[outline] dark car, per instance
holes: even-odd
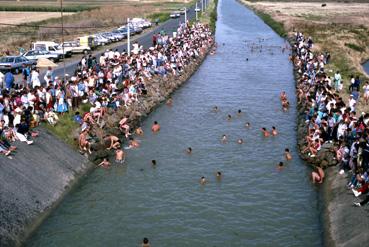
[[[5,57],[1,57],[0,60],[0,70],[3,71],[10,71],[15,73],[19,73],[22,69],[22,64],[34,66],[36,63],[35,61],[31,61],[26,58],[22,56],[7,56]]]

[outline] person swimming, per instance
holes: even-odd
[[[312,171],[311,175],[312,179],[312,182],[315,183],[322,183],[324,179],[325,175],[323,169],[319,167],[316,167],[317,170],[316,171]]]
[[[238,139],[237,143],[239,144],[243,144],[244,142],[242,138],[241,138],[239,139]]]
[[[153,167],[157,166],[156,165],[156,160],[152,160],[151,162]]]
[[[207,181],[205,177],[203,175],[200,179],[200,184],[203,185],[207,183]]]
[[[142,246],[143,247],[150,247],[149,239],[145,237],[144,239],[143,237]]]
[[[279,162],[278,166],[277,164],[277,169],[280,170],[282,170],[284,166],[284,163],[283,162]]]
[[[102,162],[98,164],[99,168],[100,166],[106,169],[110,167],[110,165],[109,158],[104,158]]]
[[[132,148],[136,148],[140,147],[140,143],[132,137],[130,137],[129,140],[129,147]]]
[[[232,116],[229,114],[228,113],[227,119],[228,121],[232,120]]]
[[[137,133],[135,134],[142,136],[144,133],[141,127],[138,127],[135,132]]]
[[[192,148],[190,147],[189,146],[186,150],[187,154],[192,154]]]
[[[212,111],[214,112],[218,112],[219,110],[218,106],[214,106]]]
[[[275,126],[272,127],[272,133],[271,131],[272,136],[274,136],[278,135],[278,131],[277,131]]]
[[[252,125],[248,122],[246,122],[245,126],[246,128],[250,128],[251,126]]]
[[[219,171],[217,171],[216,174],[216,178],[218,181],[222,179],[222,173]]]
[[[240,108],[237,112],[237,115],[240,116],[241,116],[242,112]]]
[[[121,149],[117,149],[115,152],[115,161],[118,163],[124,163],[125,161],[125,154],[123,150]]]
[[[222,143],[226,143],[227,141],[227,136],[224,134],[221,139]]]
[[[262,133],[264,137],[269,137],[270,135],[269,131],[266,131],[268,130],[264,127],[262,128],[261,129]]]
[[[160,126],[157,121],[154,121],[154,125],[153,123],[151,130],[153,131],[151,132],[156,132],[160,131]]]
[[[292,160],[292,156],[289,149],[287,147],[285,150],[285,157],[287,161]]]

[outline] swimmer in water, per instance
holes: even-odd
[[[156,160],[152,160],[151,162],[153,167],[157,166],[156,165]]]
[[[278,131],[276,129],[274,125],[272,128],[272,133],[271,131],[272,136],[274,136],[278,135]]]
[[[203,175],[200,179],[200,184],[203,185],[207,183],[207,181],[205,177]]]
[[[238,139],[237,143],[239,144],[243,144],[244,142],[242,138],[241,138],[239,139]]]
[[[241,116],[242,112],[240,108],[237,113],[238,116]]]
[[[110,167],[110,163],[108,158],[104,158],[102,162],[99,164],[97,165],[100,166],[106,169]]]
[[[166,103],[167,106],[172,106],[173,101],[171,97],[169,97]]]
[[[130,137],[129,140],[129,147],[132,148],[136,148],[140,147],[140,143],[132,137]]]
[[[227,136],[224,134],[222,137],[221,141],[223,142],[221,143],[226,143],[227,141]]]
[[[153,124],[151,129],[153,133],[154,132],[159,132],[160,130],[160,126],[157,121],[154,121],[154,124]]]
[[[190,147],[189,146],[186,150],[187,154],[192,154],[192,148]]]
[[[229,114],[228,113],[227,119],[228,121],[232,120],[232,116]]]
[[[115,161],[118,163],[124,163],[125,159],[125,154],[123,150],[121,149],[117,149],[115,152]]]
[[[143,240],[142,245],[142,247],[150,247],[150,244],[148,238],[145,237]]]
[[[315,167],[318,169],[316,171],[312,171],[311,175],[312,179],[312,182],[315,183],[322,183],[324,179],[325,175],[323,169],[319,167]]]
[[[251,125],[248,121],[245,125],[246,128],[250,128],[251,126]]]
[[[138,127],[135,132],[137,133],[135,134],[142,136],[144,133],[141,127]]]
[[[285,157],[287,161],[292,160],[292,156],[288,148],[286,148],[285,151]]]
[[[263,127],[261,130],[263,134],[264,137],[269,137],[270,135],[269,131],[265,130],[267,129]]]
[[[216,174],[216,178],[219,182],[222,178],[222,173],[219,171],[217,171]]]
[[[283,162],[279,162],[279,164],[277,166],[277,170],[279,170],[279,171],[283,169],[284,165],[284,163]]]
[[[213,107],[213,112],[218,112],[219,110],[220,109],[216,106]]]

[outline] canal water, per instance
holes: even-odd
[[[184,86],[173,95],[173,107],[162,105],[146,119],[142,126],[146,134],[140,138],[141,148],[128,151],[126,165],[112,168],[108,170],[98,169],[88,176],[61,204],[50,216],[25,246],[140,246],[143,237],[148,237],[153,246],[322,246],[322,240],[317,189],[309,181],[309,168],[298,157],[296,146],[296,106],[292,66],[288,60],[288,52],[281,52],[286,43],[254,14],[234,0],[219,0],[216,40],[219,45],[216,54],[207,58],[201,67]],[[288,112],[282,112],[278,94],[283,90],[287,91],[291,104]],[[270,128],[275,125],[279,131],[278,137],[263,138],[260,133],[260,127]],[[292,150],[293,160],[285,163],[283,171],[277,171],[276,166],[279,161],[284,161],[283,153],[285,148]],[[159,134],[151,134],[150,127],[154,121],[158,121],[162,128]],[[216,181],[215,172],[220,170],[223,175],[222,181]],[[219,141],[224,133],[228,136],[228,143],[224,144]],[[201,175],[208,179],[207,185],[199,185]],[[221,109],[218,113],[210,112],[215,104]],[[187,156],[185,149],[190,146],[194,152]],[[240,145],[235,142],[242,137],[246,143]],[[157,168],[151,166],[151,159],[157,160]],[[251,122],[251,129],[243,127],[246,122]],[[238,109],[243,110],[241,116],[235,116]],[[232,121],[227,120],[227,114],[232,114]]]

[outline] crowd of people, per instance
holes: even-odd
[[[56,125],[61,115],[69,111],[74,111],[73,121],[80,125],[79,147],[81,152],[92,153],[89,132],[94,127],[103,127],[103,119],[109,108],[116,110],[124,106],[129,106],[147,94],[146,85],[155,77],[165,77],[170,74],[176,76],[182,73],[185,67],[194,61],[209,48],[214,41],[209,27],[200,23],[191,24],[181,23],[174,36],[161,32],[156,35],[152,47],[145,49],[138,42],[134,43],[132,53],[108,50],[98,58],[92,55],[84,56],[80,62],[73,76],[66,75],[64,80],[55,76],[52,67],[48,69],[43,80],[39,79],[40,75],[37,69],[31,70],[25,66],[22,72],[22,83],[16,83],[10,72],[6,74],[2,85],[0,97],[0,152],[9,157],[17,148],[13,145],[17,140],[31,144],[38,133],[31,130],[42,122],[46,122],[52,125]],[[128,123],[128,118],[123,118],[119,123],[119,128],[134,148],[139,144],[130,136],[134,131]],[[121,150],[115,153],[123,159],[121,147],[119,138],[109,136],[103,138],[114,139],[107,149]],[[79,112],[80,104],[89,104],[90,108],[88,112]]]
[[[296,33],[295,38],[293,62],[297,69],[300,76],[297,87],[297,94],[298,102],[304,106],[306,110],[306,121],[307,135],[305,139],[306,147],[301,151],[313,158],[317,156],[323,145],[329,145],[334,144],[335,150],[335,158],[339,165],[339,174],[343,175],[348,172],[351,177],[350,181],[347,186],[351,189],[356,196],[363,195],[368,192],[369,184],[368,170],[369,166],[369,114],[363,112],[358,114],[356,110],[358,103],[366,104],[368,96],[368,82],[366,81],[364,86],[362,85],[359,77],[352,76],[349,87],[345,89],[340,72],[337,70],[332,78],[328,76],[325,70],[326,63],[329,63],[330,55],[326,54],[314,55],[312,51],[313,43],[312,39],[304,37],[302,33]],[[311,173],[314,182],[322,183],[324,178],[324,172],[320,167]],[[345,100],[339,93],[346,89],[350,94],[349,99]],[[369,195],[363,201],[353,203],[357,206],[361,206],[365,204],[369,201]],[[364,101],[361,97],[360,90],[364,92]]]

